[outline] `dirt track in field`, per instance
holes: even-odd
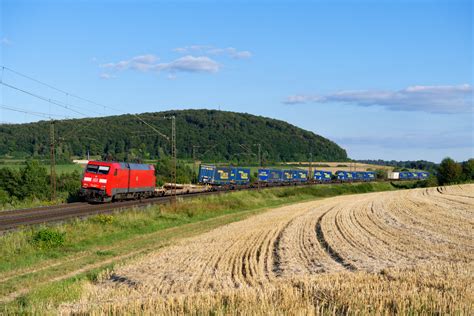
[[[180,293],[185,294],[240,288],[264,286],[274,281],[292,277],[344,271],[358,271],[377,272],[387,268],[408,268],[412,266],[433,265],[440,263],[456,263],[471,265],[474,260],[474,185],[456,186],[344,196],[280,207],[242,221],[227,225],[198,236],[184,240],[175,245],[144,257],[127,265],[115,269],[111,276],[91,289],[87,302],[93,304],[105,299],[114,297],[113,293],[125,287],[137,294],[149,296],[163,296]]]

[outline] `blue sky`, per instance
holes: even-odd
[[[0,64],[64,90],[123,111],[135,113],[173,109],[210,108],[250,113],[284,120],[333,140],[346,149],[352,159],[424,159],[438,162],[447,155],[462,161],[473,156],[473,104],[472,97],[473,71],[472,4],[468,1],[163,1],[42,1],[0,0]],[[1,74],[3,82],[76,107],[77,113],[40,100],[5,86],[0,87],[1,95],[0,122],[25,122],[41,119],[33,115],[10,111],[6,107],[70,117],[83,117],[78,112],[97,116],[102,113],[117,114],[66,95],[4,70]]]

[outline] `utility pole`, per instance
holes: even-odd
[[[56,180],[55,161],[55,133],[54,124],[55,124],[53,120],[51,120],[50,125],[50,187],[51,199],[53,202],[56,198]]]
[[[257,144],[258,148],[258,156],[259,164],[260,168],[262,166],[262,162],[261,149],[261,144],[259,143]]]
[[[260,143],[254,145],[257,145],[258,149],[258,165],[260,169],[262,167],[261,150],[261,145]],[[258,178],[258,168],[257,171],[257,178],[258,190],[260,190],[260,182]]]
[[[171,173],[173,181],[174,182],[172,188],[172,199],[171,197],[172,204],[174,209],[176,209],[176,197],[177,175],[177,158],[176,137],[176,122],[174,114],[171,118],[172,128],[171,143],[172,165],[172,171]]]
[[[193,164],[193,171],[195,175],[196,173],[196,177],[198,177],[197,174],[197,156],[196,152],[197,148],[202,147],[198,145],[193,145],[192,148]]]
[[[313,178],[312,176],[313,168],[312,170],[312,165],[313,155],[311,151],[309,155],[310,156],[309,169],[309,176],[308,174],[309,178],[308,181]]]

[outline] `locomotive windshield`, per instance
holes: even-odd
[[[111,167],[107,166],[89,165],[91,164],[87,165],[86,170],[87,173],[103,174],[105,175],[109,173],[110,168]]]

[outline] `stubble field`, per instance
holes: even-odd
[[[305,314],[364,313],[416,313],[420,314],[445,313],[471,314],[473,310],[474,251],[474,184],[456,186],[344,196],[281,207],[185,240],[103,274],[97,283],[89,287],[80,301],[62,307],[63,313],[143,313],[148,314],[180,313],[255,314],[278,313]]]

